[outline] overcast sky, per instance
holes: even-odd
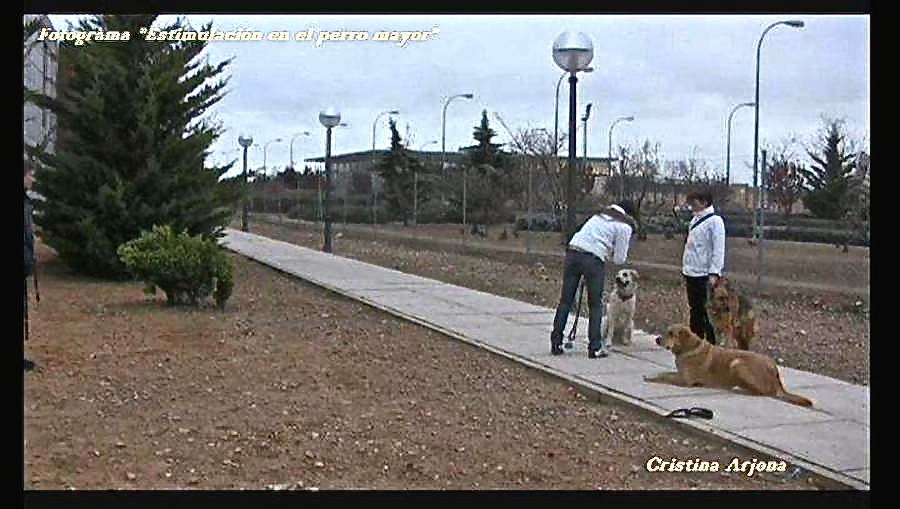
[[[373,122],[380,111],[399,109],[398,126],[405,137],[407,124],[413,135],[413,149],[435,140],[427,149],[440,150],[442,105],[447,96],[472,92],[475,100],[456,99],[448,108],[446,134],[447,151],[471,144],[473,127],[479,123],[482,110],[499,113],[513,131],[526,126],[553,129],[554,89],[561,72],[553,61],[550,47],[563,30],[582,31],[594,41],[593,74],[580,74],[577,99],[579,119],[589,101],[593,105],[588,127],[588,155],[607,156],[609,126],[618,117],[633,115],[636,120],[616,125],[612,146],[648,140],[660,143],[664,159],[686,158],[692,151],[711,166],[724,168],[726,119],[733,106],[754,100],[755,47],[764,28],[778,20],[801,19],[806,23],[802,30],[780,25],[767,33],[762,49],[760,88],[760,144],[779,143],[793,135],[807,143],[822,126],[821,117],[844,117],[853,136],[868,143],[869,123],[869,16],[779,15],[775,16],[469,15],[271,15],[188,15],[195,29],[211,19],[218,30],[288,31],[292,35],[313,27],[315,32],[335,30],[367,31],[370,41],[328,41],[319,46],[306,41],[210,42],[208,52],[212,62],[234,56],[228,95],[215,107],[215,116],[228,129],[215,145],[213,158],[217,163],[236,156],[238,134],[250,134],[259,145],[280,137],[285,141],[268,145],[267,167],[284,166],[289,160],[289,140],[296,132],[311,131],[312,137],[296,137],[293,160],[323,155],[325,130],[318,122],[319,110],[336,107],[348,127],[335,129],[332,149],[337,153],[371,149]],[[732,180],[747,183],[752,176],[753,108],[743,108],[736,113],[732,124]],[[409,41],[405,46],[372,40],[376,31],[427,31],[440,30],[425,41]],[[568,121],[568,85],[564,82],[560,95],[560,131],[564,131]],[[377,126],[376,148],[390,146],[386,115]],[[50,16],[58,31],[78,16]],[[250,150],[250,166],[262,165],[263,149]],[[510,140],[502,126],[491,119],[501,144]],[[582,155],[583,137],[579,127],[578,154]]]

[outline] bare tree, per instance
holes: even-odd
[[[790,216],[794,204],[798,202],[802,195],[803,189],[803,168],[793,151],[793,147],[796,139],[792,137],[777,147],[768,147],[767,152],[772,155],[767,174],[767,192],[772,200],[783,213],[786,218]]]

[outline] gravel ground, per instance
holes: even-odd
[[[769,355],[784,365],[863,385],[869,384],[869,310],[868,297],[842,291],[820,291],[787,287],[772,287],[754,301],[760,313],[758,336],[751,349]],[[369,234],[344,230],[335,241],[335,254],[547,307],[554,308],[559,298],[562,264],[561,258],[552,256],[479,250],[475,247],[434,245],[423,239],[385,239],[374,242]],[[687,320],[687,305],[682,279],[678,273],[669,270],[649,268],[641,269],[636,320],[636,326],[650,333],[661,333],[670,324]],[[257,220],[252,224],[251,232],[314,249],[321,249],[321,231],[309,225],[277,225]]]
[[[262,489],[275,485],[294,488],[453,489],[812,489],[834,486],[804,474],[794,479],[726,472],[650,473],[643,467],[651,457],[720,461],[723,471],[730,459],[753,460],[755,454],[696,435],[616,402],[579,394],[566,383],[484,351],[301,282],[236,255],[236,291],[225,310],[171,308],[143,296],[141,284],[100,282],[71,275],[41,246],[41,303],[32,309],[32,337],[25,350],[43,369],[25,376],[25,489]]]

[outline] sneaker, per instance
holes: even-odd
[[[562,347],[558,345],[551,345],[551,355],[556,356],[563,355],[564,351]]]
[[[608,353],[605,348],[602,347],[598,350],[593,350],[595,351],[590,350],[589,349],[588,354],[589,359],[604,358],[608,357]]]

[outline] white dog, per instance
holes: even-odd
[[[615,279],[614,290],[607,299],[606,316],[602,326],[602,336],[606,345],[631,345],[634,325],[633,323],[636,306],[636,296],[638,272],[632,269],[624,269],[617,272]]]

